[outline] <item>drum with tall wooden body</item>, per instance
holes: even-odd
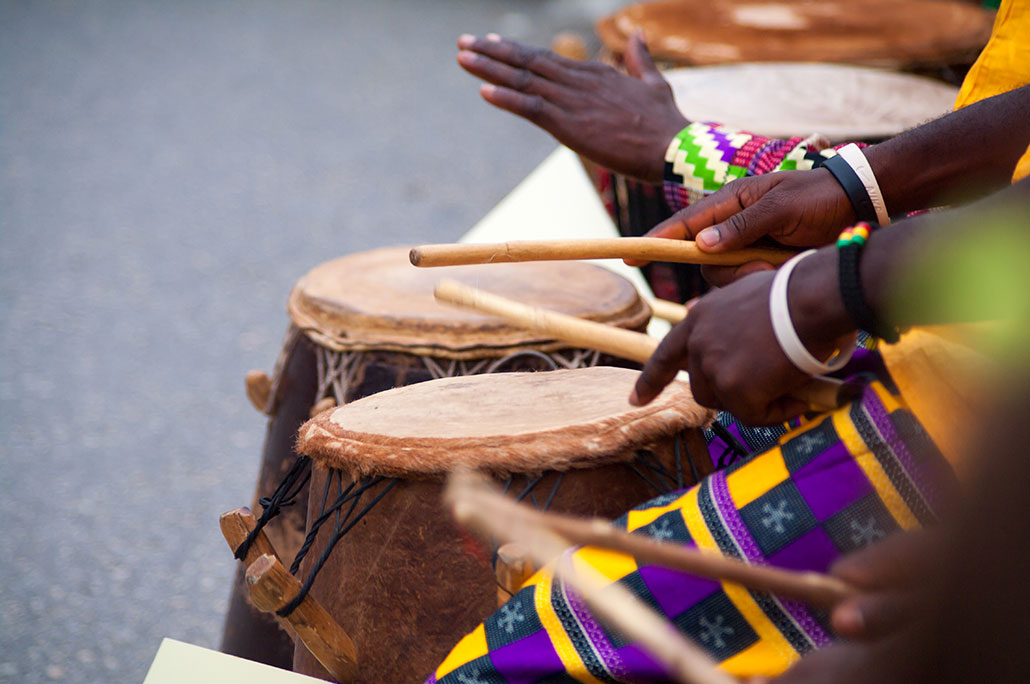
[[[455,468],[469,468],[494,474],[509,494],[553,511],[612,519],[653,497],[689,486],[712,469],[698,428],[711,420],[712,413],[695,403],[686,384],[675,381],[654,403],[637,409],[626,400],[639,373],[623,368],[597,367],[544,373],[519,373],[443,379],[387,391],[319,415],[301,429],[298,449],[314,460],[308,516],[311,545],[297,576],[306,580],[316,560],[328,553],[327,560],[314,577],[310,594],[327,609],[357,646],[358,682],[418,682],[427,676],[459,639],[497,608],[497,589],[490,547],[476,542],[457,527],[441,501],[442,479]],[[298,647],[295,670],[325,676],[320,666],[306,649]]]
[[[456,267],[428,270],[411,267],[407,247],[379,249],[346,256],[320,265],[301,278],[291,292],[288,305],[291,326],[271,380],[248,382],[248,394],[270,417],[253,507],[256,514],[269,508],[280,511],[263,529],[288,566],[305,536],[307,497],[305,473],[298,471],[294,448],[298,427],[318,408],[342,404],[388,389],[437,378],[507,371],[545,370],[628,363],[588,350],[576,349],[517,328],[495,318],[438,304],[433,297],[433,287],[441,278],[449,278],[538,306],[632,330],[644,330],[651,312],[630,282],[604,269],[584,263],[530,263]],[[233,588],[221,647],[225,652],[287,668],[293,659],[293,644],[268,616],[255,610],[246,599],[241,566]]]
[[[621,66],[628,37],[638,28],[644,31],[652,55],[666,72],[680,108],[690,121],[716,122],[770,137],[824,135],[830,143],[877,142],[951,110],[957,90],[954,86],[990,36],[992,14],[965,2],[926,0],[731,0],[715,3],[692,0],[669,0],[629,5],[598,21],[596,28],[602,43],[600,60]],[[587,162],[586,166],[622,235],[640,236],[671,215],[661,187],[642,183]],[[647,277],[658,297],[692,297],[706,289],[696,267],[663,264],[652,267]],[[929,75],[947,78],[952,85],[933,79]]]

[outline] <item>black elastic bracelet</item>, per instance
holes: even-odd
[[[866,302],[860,275],[860,261],[866,237],[853,234],[863,228],[867,235],[870,228],[860,224],[845,231],[838,240],[839,264],[839,287],[845,309],[859,329],[864,330],[888,343],[896,343],[901,336],[897,328],[882,323]]]
[[[859,221],[864,221],[875,224],[878,220],[875,208],[863,182],[847,161],[838,155],[826,159],[820,166],[830,171],[846,193]]]

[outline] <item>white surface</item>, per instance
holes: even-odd
[[[617,229],[609,216],[575,153],[561,146],[550,155],[492,210],[459,240],[466,243],[490,243],[514,240],[603,238],[619,237]],[[651,299],[653,294],[639,270],[618,260],[597,260],[590,262],[609,269],[630,280],[644,297]],[[666,321],[653,319],[648,328],[649,333],[659,339],[671,328]]]
[[[677,104],[686,117],[692,120],[721,123],[768,137],[783,138],[821,134],[834,143],[890,137],[952,110],[959,89],[925,77],[859,66],[806,63],[747,63],[721,66],[674,69],[664,73],[672,86]]]
[[[326,684],[321,680],[171,639],[164,638],[143,684]]]

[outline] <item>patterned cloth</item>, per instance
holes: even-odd
[[[767,138],[714,123],[692,122],[670,142],[665,156],[664,187],[666,201],[672,211],[678,211],[718,190],[727,183],[738,178],[786,170],[808,170],[818,166],[827,158],[836,155],[827,140],[819,135],[813,135],[806,138],[796,137],[785,140]]]
[[[909,529],[933,522],[944,492],[954,483],[950,468],[903,403],[883,382],[876,381],[851,405],[805,423],[781,436],[772,448],[712,474],[695,487],[659,497],[631,511],[613,523],[622,529],[759,563],[801,570],[825,571],[839,555],[868,545],[897,529]],[[639,647],[595,621],[576,594],[555,580],[546,568],[533,576],[511,600],[461,641],[428,680],[426,684],[527,684],[531,682],[664,682],[668,674]],[[778,674],[806,652],[829,644],[834,638],[823,612],[764,593],[636,562],[630,556],[582,547],[572,552],[574,562],[591,564],[611,581],[625,586],[711,653],[728,672],[741,676]]]

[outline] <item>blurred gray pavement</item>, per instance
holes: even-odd
[[[283,305],[290,287],[305,270],[333,256],[382,245],[457,239],[553,149],[553,141],[530,126],[480,103],[473,80],[456,67],[454,41],[461,32],[498,30],[542,44],[561,28],[589,29],[584,16],[609,3],[484,0],[348,2],[157,1],[147,2],[1,2],[0,7],[0,682],[141,682],[162,636],[217,648],[233,565],[217,526],[218,513],[250,501],[266,421],[246,401],[242,378],[251,367],[271,370],[287,322]]]

